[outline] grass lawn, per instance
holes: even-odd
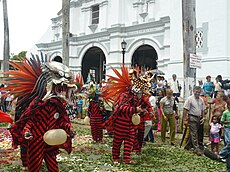
[[[130,165],[121,164],[119,165],[113,165],[111,157],[112,138],[105,136],[104,140],[104,144],[93,143],[90,134],[90,130],[89,126],[85,126],[80,124],[73,124],[73,125],[77,132],[77,136],[73,139],[73,152],[69,155],[63,152],[58,156],[59,166],[59,171],[62,172],[89,172],[93,171],[96,172],[105,172],[109,171],[124,172],[176,172],[174,171],[183,172],[210,172],[223,171],[227,168],[225,166],[226,164],[213,161],[203,156],[198,156],[191,152],[184,150],[178,146],[171,146],[167,144],[162,145],[159,140],[159,137],[157,138],[155,143],[147,143],[143,148],[142,152],[138,155],[132,154],[132,158],[137,163]],[[0,171],[9,172],[15,172],[20,171],[19,160],[19,156],[17,156],[8,164],[4,163],[0,164]],[[47,170],[44,164],[41,169],[42,172]],[[181,142],[178,138],[177,143]]]

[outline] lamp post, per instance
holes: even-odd
[[[121,42],[122,52],[123,57],[122,62],[123,66],[124,65],[124,61],[125,53],[127,51],[125,51],[127,44],[124,40]]]

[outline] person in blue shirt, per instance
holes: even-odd
[[[207,97],[211,97],[212,98],[213,97],[214,89],[215,88],[214,84],[211,80],[211,76],[209,74],[206,78],[207,81],[203,84],[203,89],[205,93],[206,98]]]
[[[78,98],[77,103],[78,117],[79,118],[81,119],[82,117],[82,112],[83,100],[81,95],[79,95]]]

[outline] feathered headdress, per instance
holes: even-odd
[[[114,76],[106,75],[110,78],[108,78],[109,82],[106,83],[106,87],[104,87],[102,92],[102,96],[105,101],[113,102],[117,102],[122,93],[129,94],[136,94],[139,92],[140,92],[147,95],[149,90],[151,86],[148,79],[147,79],[145,75],[144,76],[140,75],[139,71],[135,69],[131,69],[129,72],[128,68],[123,65],[121,67],[121,73],[116,69],[112,67],[111,67],[114,72],[116,76]]]
[[[106,87],[103,87],[102,94],[103,99],[108,102],[116,102],[121,94],[125,92],[129,92],[132,85],[131,81],[129,77],[129,75],[128,68],[121,66],[121,73],[116,69],[113,67],[110,68],[114,71],[114,73],[117,75],[115,76],[106,75],[109,77],[109,82],[106,82]]]
[[[60,98],[66,102],[70,102],[72,94],[76,89],[76,85],[81,85],[80,76],[76,76],[75,83],[72,82],[72,78],[73,74],[69,68],[61,63],[54,61],[49,61],[46,55],[45,58],[41,53],[41,57],[32,55],[31,58],[20,59],[19,61],[11,61],[10,65],[16,69],[12,70],[3,73],[9,75],[6,81],[4,82],[7,86],[5,89],[9,91],[9,94],[13,94],[15,98],[19,97],[17,104],[18,110],[22,112],[24,110],[28,107],[29,103],[33,101],[36,97],[36,102],[45,101],[51,98],[56,97]]]
[[[40,83],[38,78],[40,77],[42,73],[41,64],[48,61],[48,59],[46,55],[41,54],[41,59],[37,54],[36,56],[32,55],[32,57],[27,59],[28,58],[22,58],[18,60],[20,61],[9,61],[9,65],[10,65],[16,70],[10,70],[2,73],[9,76],[3,83],[7,85],[5,89],[9,91],[8,94],[12,94],[16,98],[18,97],[19,99],[17,104],[22,108],[24,108],[29,105],[27,104],[30,102],[37,96],[39,91],[38,89],[41,89],[43,83]],[[42,94],[41,91],[40,94]]]

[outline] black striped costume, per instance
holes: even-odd
[[[65,130],[67,134],[70,134],[70,130],[71,126],[68,116],[62,103],[59,99],[55,98],[51,98],[44,102],[39,102],[35,106],[33,101],[29,107],[22,115],[20,119],[12,126],[11,131],[14,141],[15,146],[21,142],[19,141],[24,141],[23,137],[25,132],[31,132],[33,136],[32,140],[28,140],[28,149],[27,154],[28,162],[28,168],[29,172],[39,172],[40,168],[42,164],[42,160],[44,159],[49,172],[58,172],[58,164],[56,160],[56,156],[58,153],[58,148],[62,147],[66,149],[69,154],[72,148],[71,145],[71,140],[68,136],[67,142],[65,144],[58,146],[50,146],[46,144],[43,140],[43,136],[46,131],[53,129],[61,128]]]

